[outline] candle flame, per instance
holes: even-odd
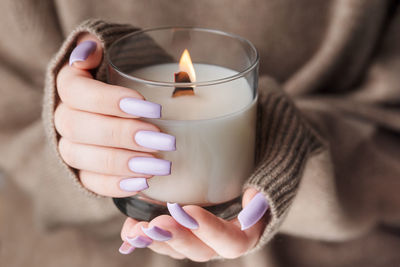
[[[195,82],[196,81],[196,77],[194,69],[190,55],[187,49],[185,49],[181,56],[179,63],[179,70],[187,73],[189,76],[191,82]]]

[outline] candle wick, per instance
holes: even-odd
[[[172,97],[175,97],[187,95],[195,95],[193,88],[194,87],[175,87],[175,89],[173,92]],[[190,83],[191,81],[189,76],[187,72],[181,71],[179,72],[174,74],[174,79],[175,83]]]

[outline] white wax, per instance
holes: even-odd
[[[138,90],[147,98],[151,98],[153,102],[158,103],[162,105],[162,119],[187,120],[193,120],[214,118],[235,112],[244,109],[252,100],[252,92],[246,80],[242,78],[233,81],[212,86],[202,86],[194,88],[195,96],[189,96],[171,97],[172,93],[171,88],[165,88],[151,89],[143,88]],[[154,80],[166,82],[174,82],[174,73],[179,71],[178,64],[170,63],[172,64],[162,64],[144,68],[134,71],[132,75],[143,79]],[[230,69],[218,66],[205,64],[194,64],[194,68],[196,73],[197,82],[210,81],[232,76],[238,73]]]
[[[177,141],[177,151],[171,152],[161,152],[157,156],[172,161],[172,174],[168,176],[154,177],[149,180],[149,188],[141,193],[153,199],[166,202],[178,202],[184,204],[200,204],[207,205],[228,201],[240,195],[243,182],[247,179],[253,169],[254,159],[256,103],[252,96],[252,90],[246,79],[240,78],[232,81],[216,85],[195,87],[195,96],[170,97],[174,88],[149,86],[143,87],[142,83],[131,82],[123,84],[140,92],[148,100],[162,105],[162,120],[147,120],[161,127],[162,131],[175,136]],[[162,64],[137,70],[130,75],[146,79],[160,81],[173,81],[173,73],[178,71],[178,64]],[[213,65],[201,64],[194,64],[197,81],[209,81],[231,76],[237,73],[233,70]]]

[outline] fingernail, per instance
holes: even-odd
[[[161,105],[151,102],[148,101],[135,98],[123,98],[122,100],[121,98],[119,105],[122,111],[128,114],[135,116],[149,118],[160,118],[161,116]]]
[[[130,245],[137,248],[144,248],[150,245],[153,241],[149,237],[143,236],[137,236],[134,238],[127,238],[127,243],[128,241]]]
[[[149,237],[154,240],[159,241],[167,241],[171,239],[172,238],[172,234],[170,232],[156,226],[152,226],[151,228],[144,228],[142,225],[142,231]]]
[[[158,176],[162,176],[169,175],[171,172],[171,162],[167,160],[160,159],[149,157],[135,157],[131,159],[130,159],[128,164],[130,170],[136,173],[154,175]]]
[[[69,60],[69,65],[71,66],[74,62],[81,61],[85,61],[89,56],[91,54],[95,51],[97,46],[96,42],[92,41],[84,41],[79,44],[79,45],[75,47],[71,53]]]
[[[146,189],[149,187],[146,178],[127,178],[122,180],[121,180],[119,184],[121,190],[122,189],[123,191],[132,192],[141,191]]]
[[[239,213],[238,218],[239,221],[241,225],[241,230],[245,230],[249,228],[258,222],[263,216],[269,207],[269,205],[267,201],[262,193],[257,193],[244,209]]]
[[[135,139],[136,143],[144,147],[157,150],[164,151],[172,151],[176,150],[176,141],[174,136],[167,134],[159,132],[150,131],[146,131],[142,130],[144,131],[138,131],[135,135]]]
[[[135,247],[131,246],[128,242],[124,241],[119,249],[119,252],[122,254],[126,255],[132,253],[135,249]]]
[[[187,228],[192,229],[197,229],[199,226],[196,220],[187,213],[184,210],[179,204],[175,203],[167,203],[167,206],[169,211],[171,215],[178,223]]]

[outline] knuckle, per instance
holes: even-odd
[[[69,71],[64,71],[66,74],[60,73],[61,78],[57,87],[58,94],[61,100],[69,106],[79,108],[82,103],[82,98],[83,94],[81,89],[87,88],[89,86],[87,77],[82,73],[78,74],[74,73],[66,73]]]
[[[146,227],[148,223],[143,221],[141,221],[136,223],[130,227],[126,229],[126,233],[123,233],[127,236],[125,237],[132,238],[138,236],[141,234],[141,226]]]
[[[59,96],[61,97],[62,93],[67,90],[64,90],[65,83],[66,69],[67,66],[64,66],[58,73],[56,79],[56,85]]]
[[[68,75],[66,70],[64,69],[60,71],[57,77],[57,83],[56,81],[58,94],[61,100],[66,103],[71,103],[72,101],[72,95],[74,90],[69,90],[72,88],[77,85],[76,84],[76,77],[72,75]]]
[[[220,255],[221,256],[228,259],[235,259],[245,254],[248,249],[245,243],[244,245],[243,242],[236,242],[236,244],[228,250],[225,251],[221,253],[219,253]]]
[[[59,141],[58,146],[59,152],[62,158],[67,164],[71,166],[75,166],[75,158],[72,147],[71,146],[73,145],[64,138],[61,138]]]
[[[172,232],[178,232],[181,226],[177,223],[175,219],[174,219],[169,215],[161,215],[155,218],[151,221],[151,225],[155,225],[160,226],[163,228],[167,229]]]
[[[70,111],[64,104],[60,104],[57,108],[54,115],[54,121],[57,132],[62,136],[69,139],[73,137],[74,129],[73,131],[74,126],[73,121],[75,121],[71,118],[71,114],[72,115]]]
[[[162,215],[161,215],[157,217],[152,220],[153,223],[157,223],[165,221],[169,221],[173,222],[173,220],[171,216],[169,215],[164,214]]]
[[[120,123],[122,122],[119,120],[114,120],[114,122],[111,126],[109,130],[109,138],[113,144],[119,147],[122,146],[123,140],[126,139],[127,136],[130,136],[129,129],[126,129],[127,127],[125,122]]]
[[[184,207],[187,212],[193,216],[195,216],[197,221],[205,221],[209,220],[209,212],[205,211],[202,207],[195,205],[187,205]],[[217,224],[218,227],[221,224]]]
[[[117,162],[116,158],[118,153],[116,150],[113,149],[106,153],[105,158],[104,166],[105,170],[109,171],[110,172],[115,172],[116,168],[117,170],[116,160]]]
[[[120,236],[122,240],[126,240],[127,234],[128,236],[129,229],[135,225],[135,224],[132,219],[128,217],[125,221],[122,227],[120,234]]]
[[[138,120],[134,120],[132,126],[134,126],[135,130],[140,129],[146,129],[148,131],[160,132],[160,128],[155,125],[151,123]]]
[[[202,255],[200,256],[189,256],[188,258],[193,261],[198,262],[205,262],[209,261],[212,257],[212,255]]]
[[[168,256],[170,256],[170,257],[176,260],[182,260],[186,258],[186,257],[182,255],[178,255],[172,254]]]
[[[136,90],[122,86],[116,85],[109,85],[111,90],[112,90],[116,92],[120,92],[118,93],[121,97],[121,95],[125,95],[129,97],[137,98],[138,99],[145,100],[144,96]]]
[[[110,104],[109,95],[107,94],[94,91],[94,92],[90,94],[91,101],[88,102],[88,107],[90,104],[90,108],[94,110],[99,109],[96,107],[106,107],[110,106]]]
[[[90,189],[91,181],[90,176],[88,172],[80,171],[79,172],[79,178],[82,184],[85,188]]]
[[[82,185],[84,187],[91,192],[98,195],[103,196],[111,197],[118,196],[113,193],[114,189],[114,188],[110,187],[108,181],[107,183],[108,178],[113,178],[111,177],[105,176],[101,174],[94,173],[89,171],[84,171],[80,170],[79,173],[79,178]]]

